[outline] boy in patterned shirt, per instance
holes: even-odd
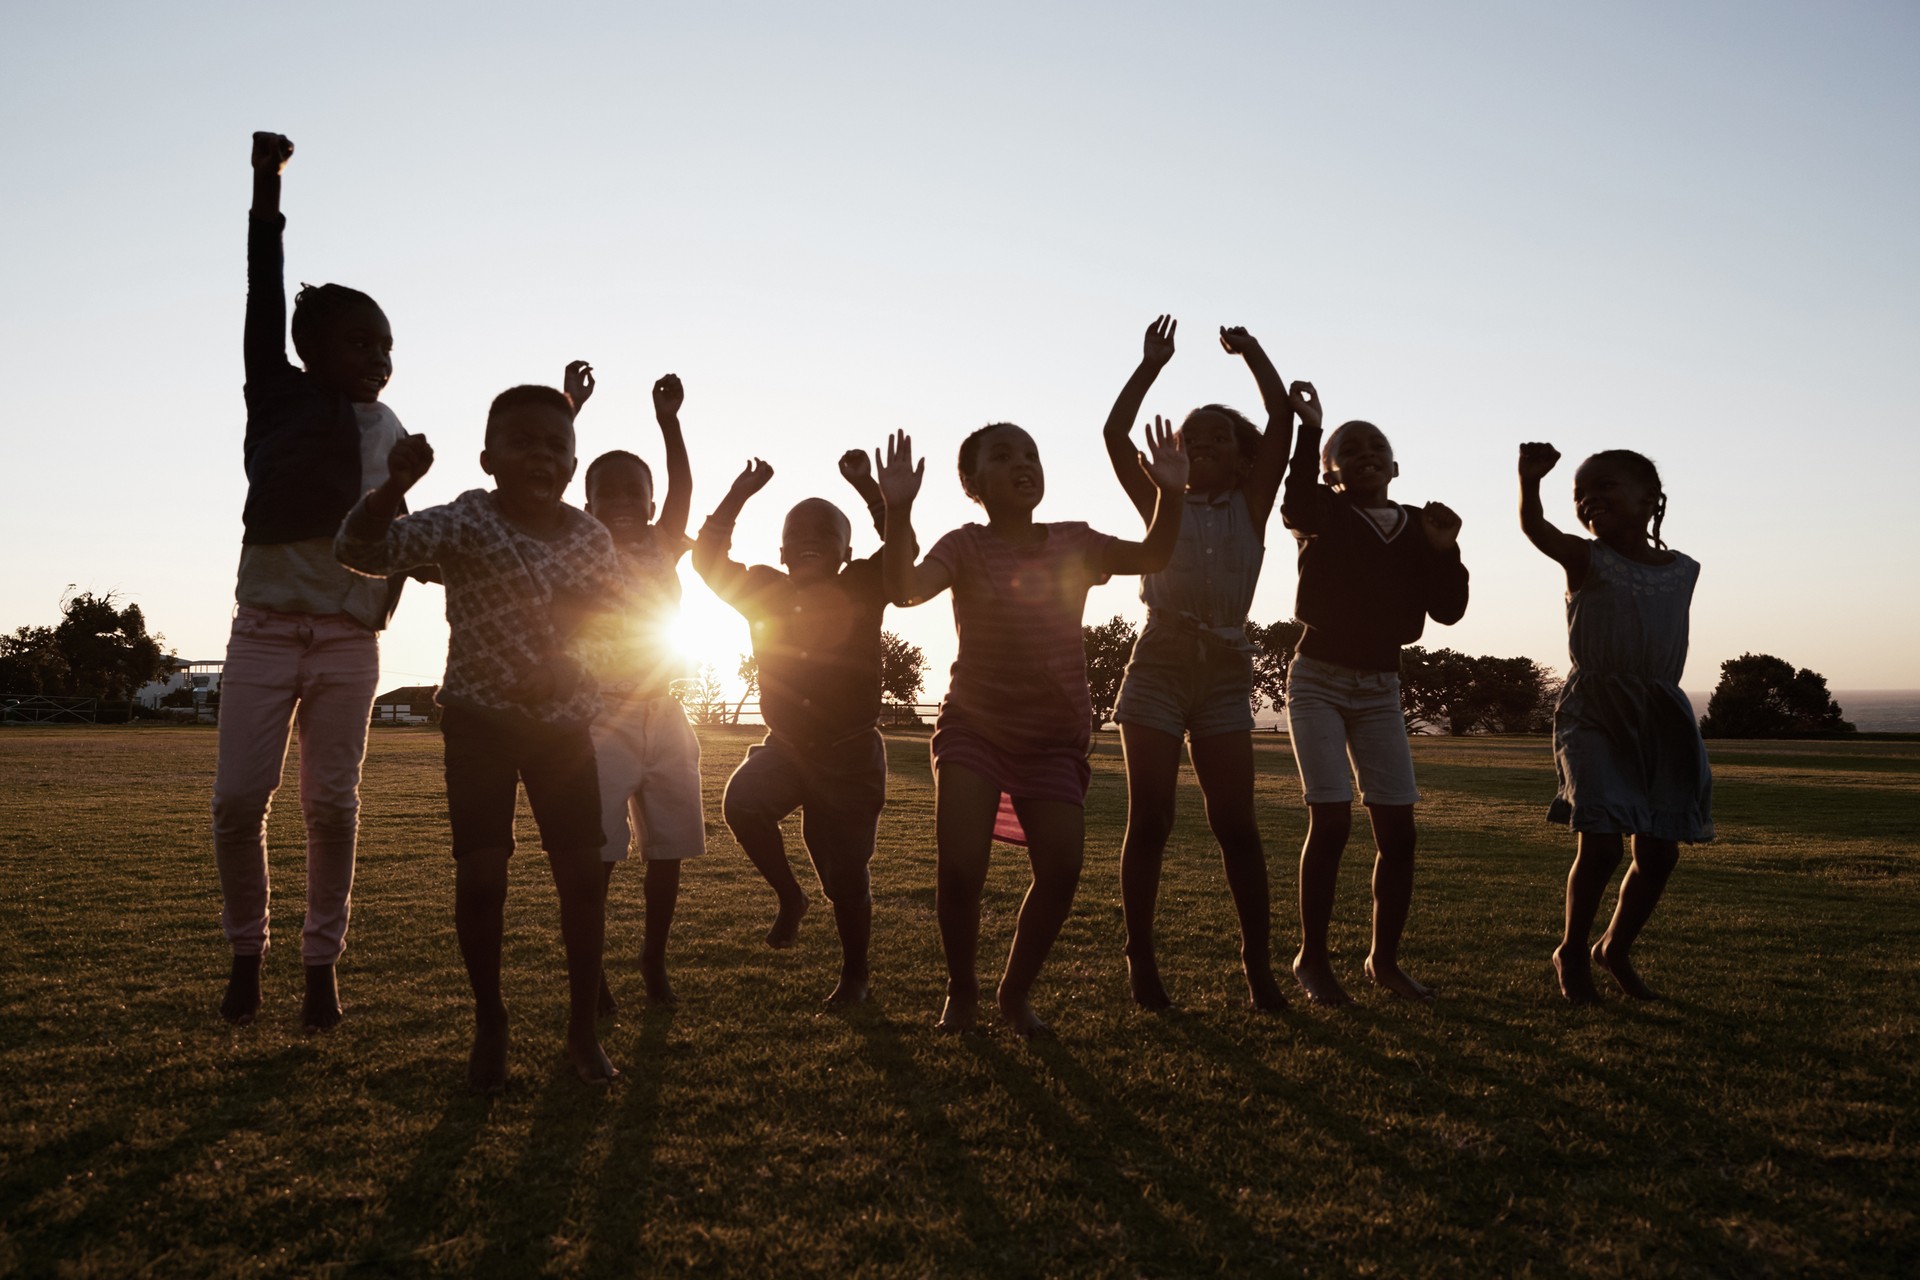
[[[400,516],[400,499],[431,465],[432,452],[423,435],[406,437],[389,454],[387,480],[356,504],[341,527],[334,546],[341,563],[360,573],[383,576],[436,563],[444,576],[450,636],[447,669],[439,695],[456,874],[455,925],[475,1001],[476,1029],[467,1078],[477,1092],[498,1093],[507,1080],[508,1020],[500,982],[503,925],[517,786],[524,783],[559,895],[570,992],[567,1052],[583,1081],[605,1084],[617,1074],[597,1041],[596,1014],[603,951],[605,878],[599,861],[603,835],[594,751],[588,728],[600,704],[596,683],[569,652],[574,625],[597,599],[617,590],[621,571],[606,527],[561,500],[576,467],[573,406],[560,390],[520,385],[498,395],[489,410],[481,467],[496,480],[492,491],[474,489],[443,505]]]

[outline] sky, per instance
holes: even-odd
[[[579,421],[580,458],[627,447],[660,464],[648,387],[668,370],[684,378],[695,528],[754,455],[777,472],[737,526],[737,555],[772,562],[785,509],[817,493],[856,515],[855,555],[877,546],[834,462],[903,428],[932,462],[915,517],[923,546],[975,515],[952,470],[960,437],[987,421],[1018,421],[1038,440],[1049,475],[1041,515],[1136,537],[1139,526],[1100,449],[1099,430],[1155,314],[1179,317],[1179,350],[1146,401],[1147,416],[1225,400],[1261,417],[1252,378],[1212,337],[1223,323],[1251,328],[1286,377],[1313,380],[1332,420],[1366,417],[1394,440],[1400,501],[1443,500],[1460,513],[1473,600],[1461,624],[1430,627],[1423,643],[1566,666],[1563,578],[1518,532],[1514,464],[1518,441],[1551,440],[1568,459],[1546,483],[1549,518],[1572,530],[1572,466],[1597,448],[1634,447],[1658,461],[1670,496],[1666,540],[1702,561],[1685,687],[1710,689],[1722,660],[1763,650],[1824,673],[1834,688],[1920,688],[1920,538],[1905,516],[1920,454],[1914,371],[1920,331],[1920,9],[1905,3],[1068,4],[77,6],[18,0],[0,47],[0,372],[7,390],[0,630],[54,621],[67,587],[122,595],[186,658],[220,658],[230,623],[243,498],[241,329],[250,132],[283,131],[298,147],[284,184],[289,283],[341,281],[378,298],[397,336],[387,403],[438,451],[416,507],[486,483],[477,461],[487,401],[508,384],[558,380],[567,359],[592,359],[602,384]],[[439,588],[414,586],[383,643],[383,687],[437,681],[446,649]],[[746,627],[686,570],[685,628],[728,675],[748,646]],[[888,617],[930,660],[927,697],[939,695],[955,646],[946,598]],[[1253,619],[1291,616],[1295,555],[1276,518]],[[1086,619],[1145,616],[1132,579],[1096,589]]]

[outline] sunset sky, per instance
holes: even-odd
[[[1566,666],[1560,571],[1523,541],[1514,512],[1516,442],[1546,438],[1569,458],[1548,482],[1549,516],[1570,530],[1572,465],[1595,448],[1634,447],[1657,459],[1671,496],[1667,540],[1703,562],[1686,687],[1710,689],[1721,661],[1753,649],[1822,671],[1838,689],[1920,687],[1920,534],[1907,510],[1920,459],[1920,9],[1908,4],[1089,4],[79,6],[10,4],[0,68],[1,363],[8,392],[0,629],[53,621],[67,584],[130,598],[183,657],[222,656],[241,531],[241,328],[250,131],[280,130],[298,145],[285,185],[289,283],[337,281],[370,291],[392,317],[397,371],[385,400],[439,451],[416,506],[475,487],[485,404],[507,384],[557,380],[568,358],[591,358],[603,384],[580,421],[580,460],[617,446],[660,460],[647,387],[666,370],[685,379],[697,526],[751,455],[777,469],[737,529],[741,558],[772,560],[786,507],[820,493],[856,514],[856,555],[878,544],[833,467],[839,453],[905,427],[932,461],[916,517],[923,544],[974,515],[952,472],[959,438],[989,419],[1026,425],[1049,467],[1042,514],[1134,536],[1140,527],[1100,452],[1099,428],[1156,312],[1180,318],[1179,353],[1146,403],[1148,415],[1221,399],[1260,415],[1251,377],[1212,338],[1220,324],[1248,325],[1288,377],[1315,380],[1333,418],[1368,417],[1395,441],[1401,501],[1443,500],[1460,512],[1474,601],[1458,627],[1430,627],[1426,643]],[[384,645],[383,686],[438,681],[446,642],[438,588],[412,591]],[[687,624],[730,676],[748,633],[686,569]],[[946,599],[889,618],[932,659],[927,696],[940,693],[955,644]],[[1295,557],[1276,517],[1254,619],[1291,616]],[[1132,579],[1096,591],[1087,618],[1143,615]]]

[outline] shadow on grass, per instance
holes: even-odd
[[[353,1260],[352,1267],[380,1270],[421,1262],[421,1254],[441,1234],[446,1218],[446,1197],[459,1170],[475,1146],[493,1113],[494,1099],[475,1097],[463,1090],[446,1098],[434,1127],[414,1150],[412,1164],[386,1197],[385,1212],[360,1255]]]
[[[651,1220],[649,1208],[659,1200],[653,1180],[661,1117],[660,1098],[662,1081],[668,1076],[667,1044],[675,1014],[672,1009],[642,1005],[640,1031],[632,1064],[625,1069],[617,1111],[607,1139],[608,1154],[596,1177],[598,1185],[586,1225],[590,1235],[585,1274],[614,1274],[633,1269],[642,1249],[641,1233]]]

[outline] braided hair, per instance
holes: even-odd
[[[292,343],[303,364],[312,365],[314,360],[313,344],[344,315],[359,308],[368,307],[378,310],[378,304],[367,294],[357,289],[330,283],[317,286],[303,283],[294,300],[290,325]]]
[[[1592,454],[1586,462],[1603,461],[1619,465],[1639,482],[1647,486],[1655,494],[1655,505],[1651,528],[1651,538],[1655,547],[1664,550],[1666,546],[1660,532],[1667,506],[1667,499],[1657,467],[1649,458],[1635,451],[1623,449],[1611,449]]]

